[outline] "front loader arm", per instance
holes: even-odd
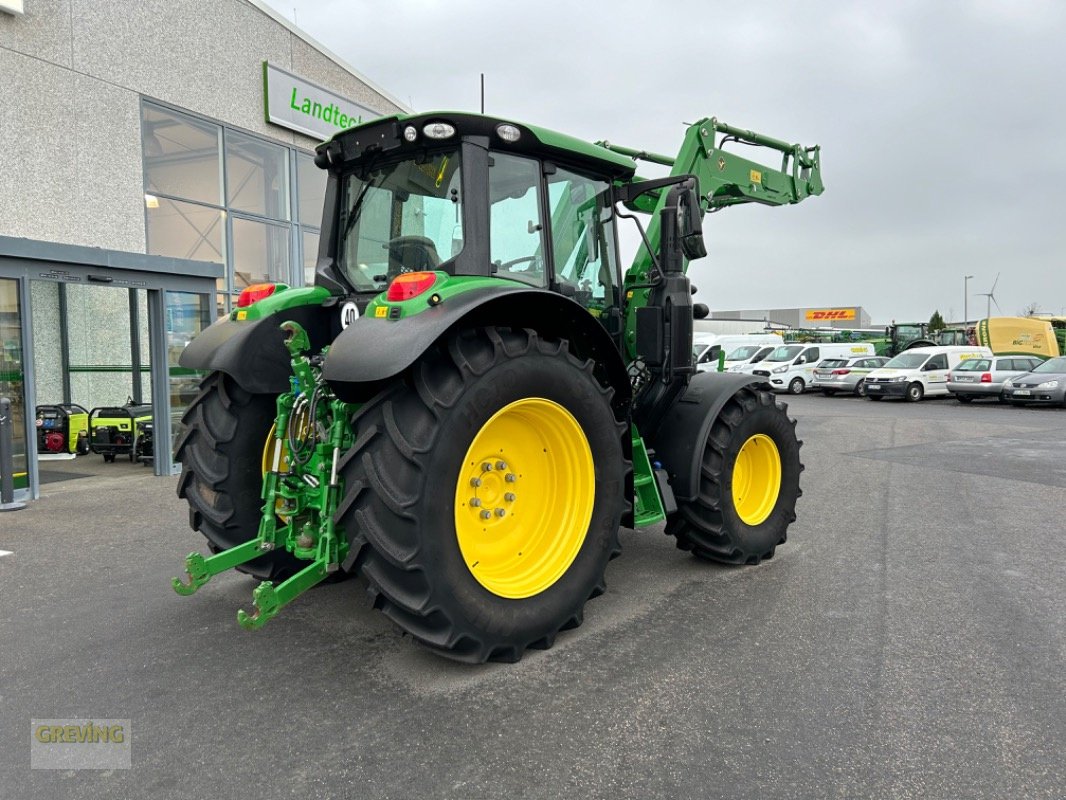
[[[669,167],[671,176],[693,175],[699,180],[701,207],[704,212],[715,211],[728,206],[752,202],[773,206],[797,203],[810,196],[822,194],[823,188],[820,167],[820,146],[805,147],[725,124],[712,117],[701,120],[689,127],[677,156],[672,157],[601,142],[601,146],[624,155]],[[659,212],[666,196],[666,190],[658,189],[637,197],[628,205],[633,210],[651,214],[647,232],[650,244],[657,250],[659,242]],[[768,148],[781,154],[781,168],[768,167],[724,148],[733,142]],[[653,261],[642,245],[626,276],[626,286],[645,283]]]

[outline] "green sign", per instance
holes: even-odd
[[[263,61],[265,110],[267,122],[285,127],[318,139],[325,140],[342,130],[380,116],[380,113]]]

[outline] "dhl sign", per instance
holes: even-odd
[[[850,308],[846,309],[814,309],[805,311],[805,317],[807,321],[825,321],[848,320],[854,320],[856,317],[855,309]]]

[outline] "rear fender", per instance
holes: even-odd
[[[290,356],[284,344],[285,335],[279,326],[288,319],[297,322],[307,331],[314,353],[329,344],[341,330],[339,311],[316,304],[287,308],[254,320],[236,320],[226,316],[208,327],[185,348],[179,359],[180,366],[198,370],[223,372],[231,377],[246,391],[256,394],[279,394],[289,389],[291,372]]]
[[[327,356],[323,373],[338,397],[348,402],[363,402],[379,391],[384,384],[402,374],[438,341],[452,331],[472,327],[495,326],[533,329],[542,335],[567,340],[576,357],[593,360],[597,377],[615,390],[612,402],[619,419],[627,419],[631,390],[626,368],[618,347],[602,325],[583,307],[567,297],[546,290],[497,288],[471,289],[416,314],[396,319],[362,316],[343,331],[333,344]]]
[[[703,372],[694,376],[687,388],[665,414],[654,433],[644,438],[655,451],[655,460],[661,463],[669,475],[672,489],[677,500],[687,502],[695,500],[699,492],[702,458],[713,423],[728,400],[744,387],[766,386],[763,379],[749,374]]]

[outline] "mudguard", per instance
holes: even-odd
[[[224,316],[202,332],[184,349],[179,359],[180,366],[193,369],[222,372],[230,376],[246,391],[258,394],[277,394],[288,390],[291,373],[289,354],[284,344],[284,334],[280,327],[281,323],[288,320],[296,321],[307,331],[315,350],[327,345],[340,329],[339,316],[317,304],[284,309],[257,320],[236,321]]]
[[[702,457],[712,425],[727,401],[743,387],[764,384],[764,379],[749,374],[704,372],[694,376],[686,390],[666,413],[654,434],[645,439],[655,452],[654,458],[667,470],[675,498],[688,503],[698,497]]]
[[[436,342],[453,329],[492,325],[533,329],[544,335],[568,340],[577,357],[593,359],[597,376],[616,389],[611,404],[619,411],[629,406],[631,389],[624,362],[617,346],[605,329],[584,307],[567,297],[550,291],[528,288],[487,288],[467,291],[417,314],[393,320],[366,315],[355,321],[335,340],[326,358],[323,374],[339,398],[349,402],[363,402],[378,391],[385,382],[397,376],[412,365]]]

